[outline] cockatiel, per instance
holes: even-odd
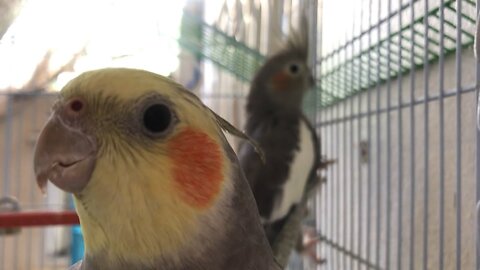
[[[251,85],[246,108],[247,115],[246,134],[258,142],[265,154],[266,164],[262,163],[255,153],[253,148],[245,143],[241,144],[238,152],[241,166],[251,186],[270,244],[274,241],[291,211],[300,203],[307,185],[318,181],[317,170],[321,165],[320,160],[320,146],[315,130],[302,111],[302,101],[305,93],[315,84],[310,69],[307,64],[308,46],[308,38],[306,34],[294,32],[289,38],[286,46],[281,51],[270,57],[256,73]]]
[[[198,98],[173,81],[156,74],[141,70],[112,68],[87,72],[70,81],[62,90],[49,119],[38,138],[34,156],[34,168],[39,186],[44,189],[48,179],[60,188],[73,194],[85,241],[85,259],[69,269],[90,270],[239,269],[280,269],[275,262],[263,230],[251,191],[239,167],[238,161],[222,132],[222,128],[242,137],[242,133],[204,106]]]

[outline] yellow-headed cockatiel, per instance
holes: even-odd
[[[238,135],[243,135],[201,103],[198,98],[173,81],[147,71],[131,69],[103,69],[84,73],[71,81],[64,87],[50,117],[38,139],[34,157],[34,168],[40,188],[44,188],[48,180],[67,192],[73,193],[84,236],[85,246],[85,259],[70,269],[80,270],[215,269],[247,269],[251,270],[280,269],[274,260],[260,222],[254,199],[233,151],[222,133],[222,128]]]

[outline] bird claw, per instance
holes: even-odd
[[[303,231],[303,235],[302,254],[307,257],[317,265],[321,265],[325,263],[326,263],[326,259],[317,256],[316,247],[316,245],[320,242],[320,238],[316,233],[314,229],[310,228],[304,228]]]
[[[323,159],[322,157],[322,159],[318,165],[318,167],[316,167],[320,170],[324,170],[329,166],[337,162],[337,160],[335,159]]]
[[[304,251],[303,254],[306,256],[317,265],[320,265],[326,263],[326,259],[317,256],[316,247],[317,244],[320,240],[317,238],[313,239],[311,239],[306,242],[303,247]]]

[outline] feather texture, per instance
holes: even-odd
[[[278,270],[260,222],[253,197],[235,156],[222,131],[226,124],[219,125],[219,119],[194,96],[177,84],[163,77],[146,71],[130,69],[104,69],[85,73],[68,83],[60,93],[60,97],[53,110],[54,117],[62,119],[61,124],[69,126],[64,130],[75,129],[77,133],[94,138],[96,143],[95,162],[88,184],[75,194],[75,203],[80,219],[85,242],[85,259],[70,269],[79,270],[180,270],[184,269],[213,270],[229,269]],[[146,127],[145,112],[152,106],[162,106],[169,111],[164,131],[154,133]],[[68,111],[71,100],[79,100],[84,108],[81,112]],[[62,115],[65,111],[76,116],[67,122]]]

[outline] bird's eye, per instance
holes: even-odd
[[[290,64],[288,67],[288,72],[292,75],[297,75],[300,71],[300,66],[297,64]]]
[[[164,133],[170,126],[172,122],[173,115],[168,106],[164,104],[157,103],[151,105],[144,111],[143,116],[143,125],[146,130],[153,135],[160,134]]]

